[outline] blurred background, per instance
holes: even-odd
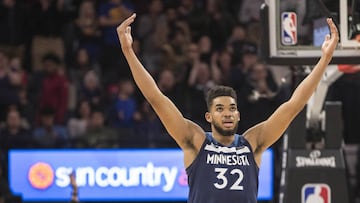
[[[203,119],[206,108],[204,94],[211,86],[219,84],[232,86],[238,92],[238,104],[242,119],[239,125],[238,133],[242,133],[251,126],[266,119],[280,104],[288,99],[297,83],[298,75],[297,66],[280,66],[268,65],[262,60],[261,39],[264,34],[260,18],[260,6],[264,1],[256,0],[222,1],[217,0],[0,0],[0,158],[1,162],[0,203],[21,202],[21,196],[13,194],[8,184],[8,151],[12,149],[119,149],[144,148],[148,149],[171,148],[179,148],[166,132],[160,121],[134,84],[127,64],[121,51],[115,28],[126,18],[136,11],[137,16],[132,28],[134,50],[147,70],[152,74],[162,92],[171,99],[186,117],[196,122],[206,130],[210,130],[210,125]],[[330,89],[328,100],[342,101],[344,127],[343,136],[345,144],[359,144],[360,140],[360,73],[344,74]],[[277,167],[280,162],[281,144],[276,142],[272,148],[274,152],[274,198],[263,202],[276,202],[277,186],[279,182],[279,172]],[[330,10],[337,10],[335,1],[324,1]],[[298,6],[304,2],[288,0],[288,7]],[[306,24],[301,38],[306,41]],[[354,187],[355,195],[360,191],[355,182]],[[307,13],[307,17],[311,18],[311,13]]]

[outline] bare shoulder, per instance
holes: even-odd
[[[191,148],[193,148],[198,151],[202,145],[205,139],[205,132],[199,125],[194,122],[190,120],[186,119],[187,123],[188,123],[189,131],[188,140],[187,138],[188,146]]]
[[[184,163],[185,167],[186,167],[190,166],[197,156],[204,142],[205,138],[205,131],[197,124],[192,121],[188,120],[187,121],[189,128],[189,133],[190,135],[188,136],[186,145],[183,146],[186,146],[182,148],[184,155]]]
[[[262,122],[254,126],[248,130],[244,133],[244,138],[248,141],[251,146],[254,156],[256,162],[258,166],[259,167],[260,167],[262,154],[266,149],[266,148],[263,144],[263,139],[262,141],[263,135],[263,133],[265,122]]]
[[[262,122],[254,126],[249,129],[243,134],[244,138],[248,141],[251,146],[254,153],[260,150],[261,146],[258,144],[262,142],[259,139],[261,138],[260,134],[261,135],[264,123],[265,122]]]

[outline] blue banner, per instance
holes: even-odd
[[[10,186],[13,192],[22,196],[24,201],[69,201],[71,191],[69,174],[74,173],[79,187],[79,200],[85,201],[182,201],[187,199],[188,191],[187,178],[183,164],[183,153],[178,149],[129,149],[125,150],[13,150],[9,152],[9,180]],[[264,200],[268,200],[272,199],[273,176],[273,153],[269,150],[264,153],[260,170],[259,181],[259,199]]]

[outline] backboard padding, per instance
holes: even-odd
[[[293,9],[285,9],[283,5],[286,0],[266,0],[261,9],[261,18],[264,26],[262,48],[263,51],[262,56],[269,64],[280,65],[314,65],[322,55],[321,46],[319,46],[319,42],[315,43],[312,41],[301,40],[301,36],[298,36],[300,39],[298,43],[293,45],[284,45],[282,42],[282,22],[281,17],[283,12],[293,12],[297,13],[297,11]],[[331,64],[360,64],[360,43],[354,40],[348,39],[349,34],[348,13],[347,0],[341,0],[339,3],[339,9],[340,13],[336,14],[339,18],[339,22],[338,27],[340,35],[340,40],[333,57]],[[321,20],[325,20],[327,16],[323,15],[321,18],[313,19],[315,23],[311,24],[308,34],[303,36],[313,40],[316,32],[313,28],[320,30],[324,35],[324,27],[321,27]],[[303,18],[298,18],[297,26],[298,34],[301,30],[302,23]],[[306,6],[302,6],[303,9],[306,9]],[[310,0],[314,2],[318,0]]]

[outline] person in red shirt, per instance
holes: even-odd
[[[63,124],[65,120],[65,116],[68,108],[68,80],[66,76],[61,69],[62,62],[58,56],[52,53],[48,53],[43,57],[42,61],[45,74],[43,78],[42,83],[40,95],[39,107],[38,109],[48,108],[49,107],[55,109],[55,124]]]

